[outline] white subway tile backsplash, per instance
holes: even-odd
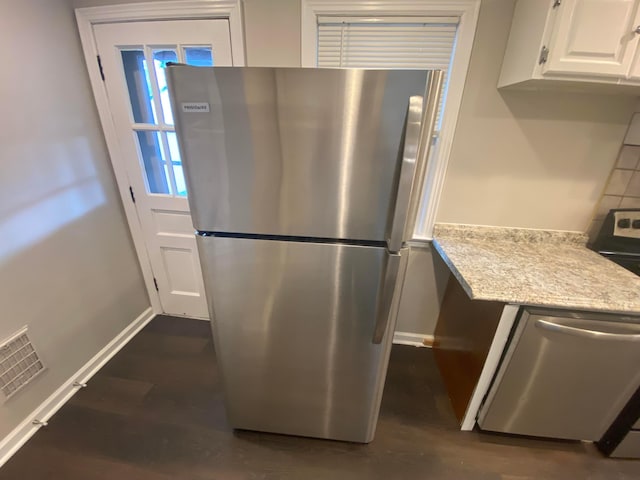
[[[595,240],[604,222],[604,220],[600,219],[598,220],[594,219],[590,224],[586,232],[588,236],[591,240]]]
[[[622,196],[625,192],[628,185],[634,172],[630,170],[614,169],[609,180],[607,187],[605,191],[605,195],[615,195]]]
[[[636,146],[624,145],[620,151],[617,162],[616,168],[623,169],[635,169],[638,167],[640,160],[640,146]]]
[[[596,208],[591,222],[587,230],[590,239],[594,240],[598,233],[608,212],[612,209],[619,208],[635,208],[640,209],[640,101],[630,124],[614,168],[608,180],[602,197]]]
[[[623,197],[617,196],[604,195],[600,201],[597,208],[594,218],[594,220],[599,220],[604,218],[608,212],[612,209],[618,208]]]
[[[625,196],[632,197],[640,197],[640,171],[633,172],[633,174],[629,182],[625,191]]]
[[[621,202],[620,207],[621,208],[636,208],[640,209],[640,198],[626,197],[624,197]]]
[[[633,116],[626,135],[623,143],[629,145],[640,145],[640,113],[635,113]]]

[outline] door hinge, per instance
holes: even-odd
[[[131,198],[133,203],[136,203],[136,199],[135,198],[134,192],[131,186],[129,188]]]
[[[555,0],[552,6],[553,10],[554,9],[560,6],[561,4],[561,0]]]
[[[103,68],[100,55],[97,55],[97,61],[101,78],[104,82],[105,78],[104,72]]]
[[[545,46],[543,46],[540,53],[539,60],[539,64],[541,65],[547,62],[549,53],[549,49]]]
[[[153,280],[156,291],[159,291],[158,283],[156,278],[154,276]]]

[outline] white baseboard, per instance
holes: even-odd
[[[74,386],[74,382],[85,383],[108,361],[121,349],[150,321],[156,316],[150,306],[73,375],[42,403],[20,424],[0,442],[0,467],[10,459],[13,454],[37,432],[40,427],[31,423],[36,419],[46,422],[79,390],[80,386]]]
[[[425,347],[429,348],[433,344],[434,336],[432,335],[427,335],[408,332],[401,332],[397,331],[394,333],[393,342],[394,344],[407,345],[419,347]]]

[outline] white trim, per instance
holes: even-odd
[[[389,21],[388,16],[375,17],[371,16],[364,17],[360,16],[337,16],[331,15],[329,16],[318,16],[317,19],[318,23],[329,24],[339,24],[343,23],[360,24],[366,24],[385,23]],[[416,24],[421,23],[435,23],[458,24],[460,18],[456,16],[445,17],[447,16],[408,16],[404,17],[400,16],[393,16],[393,21],[396,23],[412,23]]]
[[[403,332],[395,331],[393,338],[393,344],[408,345],[417,347],[421,347],[432,348],[429,346],[433,345],[434,337],[433,335],[427,335],[409,332]]]
[[[136,21],[144,21],[174,19],[227,18],[229,22],[233,65],[245,65],[245,51],[240,0],[188,0],[186,1],[164,1],[80,8],[75,9],[76,18],[83,51],[93,93],[111,161],[131,234],[153,311],[157,314],[164,313],[154,282],[154,276],[141,225],[135,205],[131,202],[129,188],[132,184],[127,175],[108,101],[105,85],[100,76],[96,60],[98,53],[92,27],[97,24]]]
[[[520,305],[510,304],[505,306],[500,319],[485,362],[480,376],[466,410],[461,427],[462,431],[469,431],[473,430],[482,401],[489,389],[490,385],[498,366],[499,361],[505,348],[510,333],[513,326],[520,307]]]
[[[427,168],[422,204],[413,237],[422,240],[431,240],[440,198],[443,186],[457,122],[475,34],[481,0],[386,0],[301,0],[301,63],[303,67],[315,67],[317,63],[317,25],[319,16],[365,16],[427,16],[432,15],[455,16],[460,18],[454,60],[451,66],[446,105],[438,145],[436,161],[430,163]]]
[[[203,19],[224,18],[229,20],[233,65],[240,66],[245,65],[245,52],[241,0],[181,0],[179,1],[162,1],[78,8],[75,11],[84,49],[86,39],[93,43],[93,35],[84,38],[83,32],[91,32],[91,26],[96,24],[138,21],[190,19]],[[91,63],[96,58],[92,56]]]
[[[29,326],[25,325],[7,337],[3,339],[0,339],[0,346],[4,346],[14,340],[28,331],[28,327]]]
[[[52,394],[35,409],[10,433],[0,442],[0,467],[10,459],[12,455],[34,435],[42,426],[31,423],[36,419],[42,422],[46,422],[77,392],[80,386],[73,383],[85,383],[108,361],[130,341],[137,333],[155,317],[155,314],[150,306],[84,365]]]

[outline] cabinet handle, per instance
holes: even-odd
[[[640,34],[640,25],[638,26],[637,26],[633,32],[636,34]]]

